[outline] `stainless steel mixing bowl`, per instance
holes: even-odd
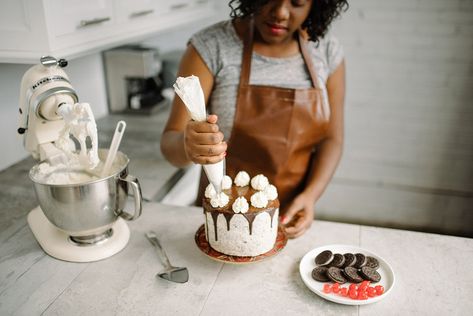
[[[57,227],[72,236],[95,236],[107,232],[119,216],[127,220],[133,220],[141,216],[142,204],[141,186],[135,176],[128,175],[129,158],[122,153],[118,152],[114,163],[119,165],[111,175],[84,183],[76,184],[53,184],[43,183],[36,177],[39,164],[34,166],[30,171],[29,175],[34,184],[34,189],[41,208],[48,220]],[[124,210],[130,187],[132,189],[134,201],[134,212],[130,213]],[[100,160],[105,161],[108,150],[99,149]]]

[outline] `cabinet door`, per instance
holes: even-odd
[[[44,0],[46,17],[50,31],[50,34],[54,36],[59,36],[79,31],[89,31],[94,32],[101,27],[112,23],[113,15],[113,11],[112,0]]]
[[[25,53],[35,49],[44,50],[48,50],[48,38],[45,32],[46,27],[43,17],[43,7],[41,1],[31,0],[0,0],[0,47],[1,49],[0,56],[9,54],[9,51],[15,51],[16,57],[21,57],[22,52]]]

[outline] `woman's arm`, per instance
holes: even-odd
[[[173,101],[171,112],[164,130],[161,140],[161,150],[166,159],[171,163],[177,167],[183,167],[187,165],[191,162],[202,164],[214,163],[223,159],[227,144],[223,142],[223,135],[218,129],[217,118],[214,114],[209,116],[207,122],[192,122],[185,106],[179,97],[176,95]],[[206,105],[214,84],[214,79],[212,74],[198,53],[192,45],[188,45],[187,49],[182,58],[178,72],[178,76],[184,77],[194,75],[198,77],[203,91]]]
[[[287,224],[286,231],[289,237],[294,238],[298,237],[304,233],[311,225],[314,217],[314,205],[321,196],[331,179],[337,167],[341,157],[343,146],[344,122],[345,75],[345,64],[343,60],[335,71],[328,79],[327,84],[327,89],[331,112],[331,116],[328,134],[324,141],[318,145],[316,154],[311,169],[309,173],[308,182],[304,191],[295,198],[282,219],[283,224]]]

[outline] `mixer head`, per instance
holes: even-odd
[[[23,135],[23,142],[25,147],[32,155],[36,159],[53,161],[56,157],[60,157],[62,153],[52,144],[59,138],[59,134],[64,126],[64,121],[60,115],[58,115],[57,110],[62,104],[75,104],[78,100],[78,96],[70,83],[67,75],[62,68],[67,65],[67,61],[63,59],[59,59],[49,56],[43,56],[40,60],[40,64],[34,66],[27,70],[22,79],[20,94],[20,119],[18,133]]]

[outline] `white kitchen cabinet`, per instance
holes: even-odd
[[[155,33],[202,19],[210,18],[215,12],[212,0],[58,0],[0,0],[0,63],[36,63],[41,55],[52,55],[69,59],[100,51],[115,46],[138,41]]]

